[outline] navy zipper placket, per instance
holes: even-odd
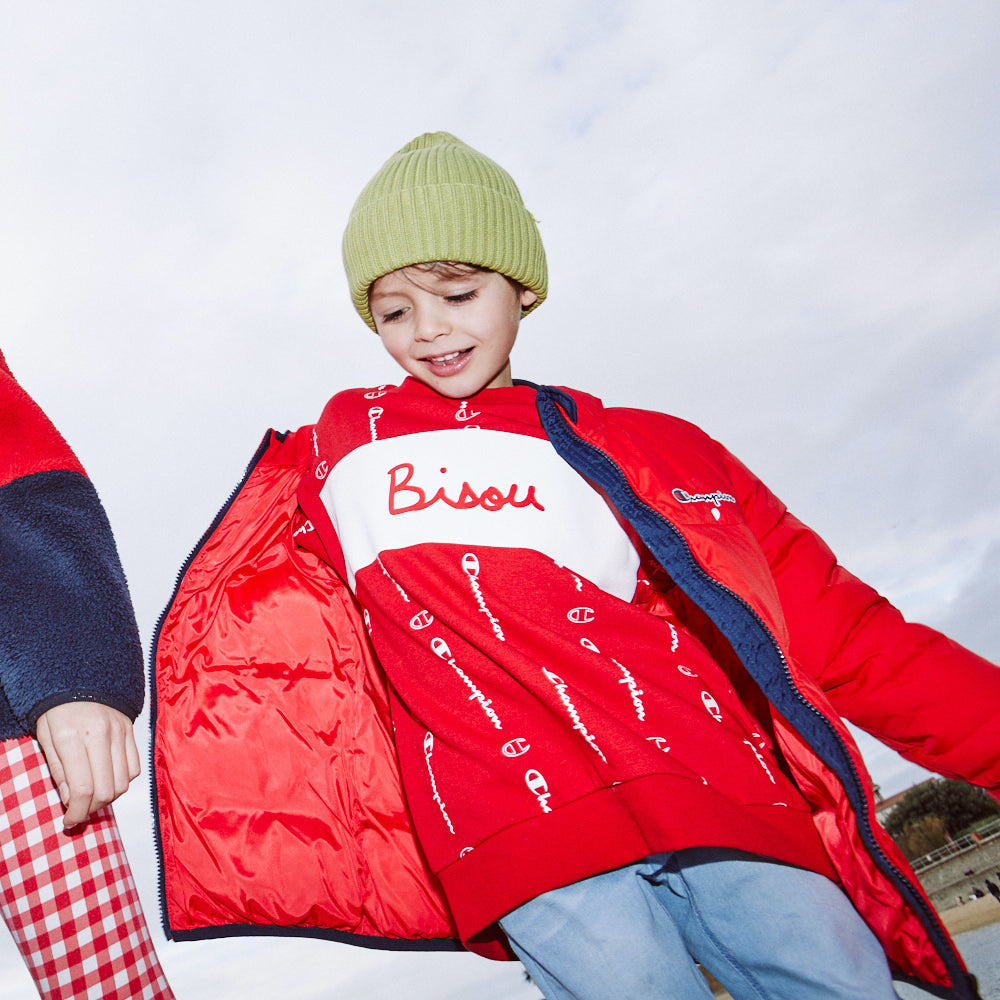
[[[274,440],[283,441],[289,432],[283,433],[268,431],[250,460],[241,479],[190,552],[177,572],[173,591],[156,624],[150,644],[149,671],[150,736],[149,763],[150,790],[161,921],[165,935],[169,941],[174,937],[168,921],[162,842],[158,819],[159,815],[158,800],[154,769],[157,710],[156,681],[156,653],[162,628],[178,594],[187,571],[208,540],[217,529]]]
[[[871,811],[861,779],[846,743],[827,718],[797,687],[784,653],[766,622],[742,596],[707,572],[694,556],[682,532],[660,512],[639,498],[616,461],[607,452],[579,436],[568,424],[559,404],[552,396],[567,397],[562,391],[539,386],[539,408],[544,428],[551,438],[554,429],[557,437],[568,433],[572,442],[598,456],[601,465],[609,468],[615,482],[609,483],[587,473],[558,448],[560,442],[552,441],[559,454],[577,470],[598,482],[613,499],[615,486],[626,493],[633,504],[654,518],[676,538],[692,570],[708,585],[723,592],[750,615],[766,638],[780,661],[786,685],[796,700],[816,717],[836,743],[849,772],[855,795],[863,807],[854,809],[862,840],[878,866],[896,885],[923,923],[953,981],[959,995],[978,1000],[977,991],[965,992],[962,987],[968,985],[969,976],[937,916],[907,876],[892,861],[877,842],[871,823]],[[561,411],[552,429],[546,424],[543,403],[550,403],[552,410]],[[826,761],[844,786],[847,792],[846,782],[832,762]],[[638,525],[634,526],[642,538],[642,532]],[[632,524],[625,511],[619,511]]]

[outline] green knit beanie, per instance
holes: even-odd
[[[493,161],[445,131],[421,135],[402,148],[385,163],[363,190],[352,210],[343,238],[343,257],[354,306],[366,323],[376,329],[368,304],[369,288],[378,277],[404,266],[439,260],[471,264],[495,270],[537,293],[538,299],[525,313],[539,304],[547,295],[547,270],[545,253],[535,220],[525,207],[519,191],[510,175]]]

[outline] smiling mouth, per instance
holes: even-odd
[[[433,370],[439,373],[449,373],[462,367],[474,348],[471,347],[463,350],[458,350],[435,356],[429,356],[421,358],[421,362],[427,365]]]

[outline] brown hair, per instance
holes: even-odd
[[[431,274],[444,279],[457,279],[474,272],[499,273],[488,267],[457,261],[444,261],[438,260],[407,265],[398,269],[409,282],[417,284],[407,272],[416,271]],[[506,275],[502,275],[513,287],[519,297],[527,287]],[[369,308],[371,291],[374,281],[368,290]]]

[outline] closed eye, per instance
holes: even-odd
[[[403,316],[407,309],[401,307],[383,314],[380,318],[382,323],[391,323]]]
[[[445,296],[445,301],[452,303],[461,303],[473,300],[478,296],[478,289],[472,289],[468,291],[451,295]]]

